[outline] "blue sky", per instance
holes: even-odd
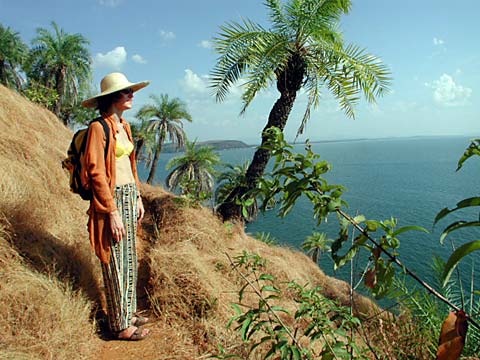
[[[269,112],[278,95],[274,88],[261,92],[243,116],[239,116],[241,88],[235,88],[225,102],[220,104],[215,102],[208,87],[208,75],[214,65],[216,56],[210,46],[212,37],[226,21],[247,18],[268,27],[267,13],[261,0],[148,1],[144,0],[41,0],[0,0],[0,23],[19,32],[25,42],[30,43],[38,27],[51,28],[50,24],[53,20],[68,33],[80,33],[90,40],[90,49],[94,62],[94,81],[97,88],[101,77],[112,71],[123,71],[131,81],[152,80],[151,85],[135,95],[135,108],[124,115],[133,122],[136,110],[149,101],[148,95],[164,93],[179,97],[187,103],[194,122],[184,125],[189,138],[202,140],[223,139],[237,139],[252,143],[258,143]],[[459,135],[480,136],[480,57],[478,16],[480,9],[479,0],[460,0],[456,2],[444,0],[406,0],[401,2],[389,0],[353,0],[352,12],[341,19],[345,42],[357,44],[383,59],[393,73],[392,92],[379,100],[375,106],[362,103],[357,106],[355,120],[348,118],[340,111],[334,99],[325,90],[319,109],[313,112],[303,138],[321,140],[413,136]],[[306,98],[300,93],[285,130],[288,140],[293,139],[305,108]]]

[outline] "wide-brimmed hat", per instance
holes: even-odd
[[[102,80],[100,84],[101,89],[101,93],[91,98],[87,99],[82,102],[82,106],[89,108],[93,108],[97,107],[97,101],[100,97],[120,91],[125,89],[130,88],[135,92],[149,85],[150,81],[144,81],[135,83],[131,83],[124,74],[117,72],[106,75]]]

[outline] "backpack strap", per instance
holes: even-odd
[[[94,119],[90,122],[89,126],[89,128],[92,123],[99,121],[102,125],[105,133],[106,139],[106,145],[104,151],[104,156],[106,160],[110,139],[110,129],[103,117],[99,117],[95,119]],[[82,144],[82,147],[80,151],[81,153],[85,151],[86,144],[86,140],[87,136],[86,135],[85,140]]]

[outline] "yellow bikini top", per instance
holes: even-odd
[[[132,152],[134,148],[134,145],[129,141],[128,140],[123,144],[119,141],[117,140],[116,144],[115,155],[118,160],[124,156],[129,156]]]

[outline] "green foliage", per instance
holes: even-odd
[[[480,250],[480,240],[474,240],[462,245],[454,251],[446,263],[443,273],[443,285],[447,284],[453,271],[462,260],[468,255],[475,251]],[[457,203],[455,207],[451,209],[447,208],[442,209],[435,217],[434,224],[436,223],[448,215],[463,209],[475,207],[480,207],[480,197],[471,197],[462,200]],[[479,227],[480,223],[477,216],[477,219],[468,221],[463,219],[450,224],[444,229],[440,238],[440,242],[443,243],[446,237],[451,233],[457,230],[469,227]],[[459,160],[457,167],[457,171],[461,169],[466,160],[470,159],[471,157],[480,155],[480,139],[474,139]]]
[[[239,302],[232,305],[235,313],[227,325],[238,331],[243,341],[248,343],[250,348],[250,356],[254,353],[265,359],[338,359],[367,359],[363,351],[357,347],[354,340],[355,330],[361,323],[358,319],[350,315],[349,310],[326,298],[320,292],[321,288],[302,286],[293,281],[283,285],[272,275],[265,272],[266,264],[264,260],[256,254],[251,254],[244,251],[241,255],[236,257],[232,264],[246,282],[239,292]],[[247,290],[253,290],[259,299],[255,306],[243,304]],[[293,299],[296,305],[294,313],[278,305],[287,296]],[[240,271],[247,271],[243,275]]]
[[[269,233],[267,232],[258,232],[254,234],[253,237],[269,245],[274,245],[278,244],[278,240]]]
[[[19,33],[11,29],[0,24],[0,83],[8,87],[18,90],[20,90],[22,85],[23,80],[19,73],[28,53],[28,48],[25,43],[21,39]]]
[[[47,108],[51,109],[58,100],[58,96],[57,92],[53,89],[47,87],[35,81],[29,81],[25,88],[23,90],[24,95],[31,101],[35,103],[39,104]]]
[[[37,35],[32,42],[32,48],[27,62],[26,71],[29,81],[34,81],[48,88],[56,91],[58,97],[51,109],[59,116],[65,108],[65,106],[72,106],[78,103],[78,96],[81,91],[90,85],[91,77],[91,64],[92,62],[89,50],[87,48],[89,42],[85,37],[80,34],[70,34],[66,33],[54,22],[51,23],[53,31],[43,28],[37,28]],[[64,122],[67,122],[69,116],[64,116]]]
[[[247,188],[247,182],[246,173],[250,163],[247,161],[240,165],[234,166],[230,164],[223,165],[227,168],[217,178],[218,185],[215,194],[215,198],[217,207],[232,197],[237,205],[241,206],[243,218],[247,221],[252,221],[258,215],[258,207],[257,198],[253,195],[253,191],[240,196],[236,189],[241,188]]]
[[[365,224],[364,230],[354,239],[352,246],[341,256],[339,252],[346,241],[352,224],[349,220],[340,219],[340,227],[339,238],[332,245],[332,257],[335,263],[336,268],[343,266],[355,256],[361,248],[365,249],[370,252],[370,259],[373,264],[367,271],[368,276],[365,284],[371,289],[373,295],[377,298],[381,298],[385,296],[391,288],[395,275],[396,268],[394,258],[399,255],[398,250],[400,246],[400,240],[397,235],[410,231],[414,231],[429,232],[422,227],[416,226],[406,226],[397,229],[397,220],[393,218],[384,221],[368,220],[361,214],[352,219],[354,224]],[[372,245],[366,242],[370,239],[366,236],[378,231],[379,233],[377,243]],[[385,257],[386,252],[391,256]]]
[[[206,201],[212,197],[212,193],[208,192],[202,191],[200,187],[200,183],[196,180],[191,180],[183,177],[178,186],[181,190],[181,195],[179,198],[175,198],[175,202],[183,206],[192,207],[199,207],[202,203]]]
[[[204,193],[210,198],[214,187],[214,181],[215,167],[220,161],[219,155],[209,146],[205,146],[197,147],[195,142],[189,142],[187,141],[184,154],[175,158],[171,159],[167,165],[167,169],[174,168],[167,177],[165,181],[168,188],[173,189],[180,187],[182,190],[182,194],[188,194],[192,195]]]
[[[458,162],[456,171],[459,171],[462,167],[465,161],[475,155],[480,157],[480,139],[474,139],[461,157]]]
[[[327,234],[323,233],[315,232],[311,234],[313,235],[308,236],[302,244],[302,248],[306,251],[311,255],[312,259],[315,263],[318,263],[319,257],[322,252],[330,252],[331,248],[330,243],[334,242],[332,239],[328,239]]]
[[[415,287],[407,278],[399,279],[394,280],[393,286],[394,290],[389,294],[391,298],[399,303],[403,312],[407,312],[412,316],[412,321],[416,326],[416,331],[422,333],[423,342],[429,353],[433,357],[435,356],[441,327],[450,309],[446,304],[433,297],[423,288]],[[443,278],[443,270],[446,264],[441,258],[435,257],[432,262],[433,275],[435,275],[433,285],[441,289],[440,292],[444,296],[452,303],[461,308],[470,309],[470,313],[474,314],[478,314],[480,309],[480,303],[479,298],[475,299],[473,294],[464,301],[465,295],[456,281],[449,279],[442,288]],[[462,355],[466,357],[478,355],[480,348],[480,331],[477,327],[470,326],[467,335],[467,340]],[[472,270],[471,280],[473,283],[474,273]]]
[[[265,210],[275,203],[279,204],[279,216],[286,216],[292,209],[296,201],[302,196],[308,197],[313,206],[313,213],[319,226],[327,218],[328,214],[347,204],[340,198],[344,189],[342,186],[329,184],[322,176],[331,169],[331,165],[325,161],[319,161],[320,157],[311,150],[311,146],[307,142],[305,154],[292,153],[292,147],[284,139],[283,133],[276,127],[266,130],[270,140],[263,146],[270,151],[275,160],[272,172],[259,181],[258,192],[263,201],[261,208]]]

